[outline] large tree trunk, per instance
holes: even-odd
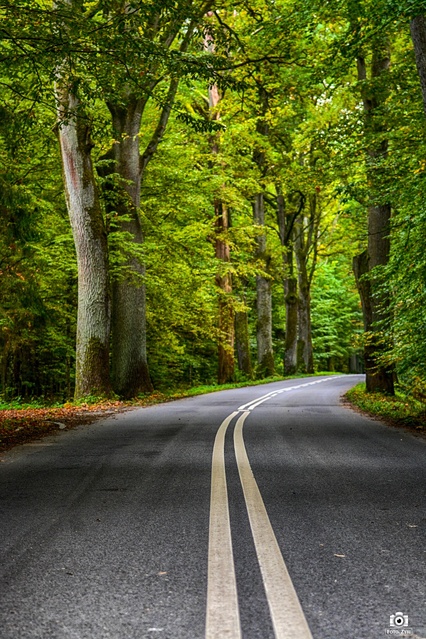
[[[419,15],[412,19],[410,26],[412,39],[414,47],[416,63],[421,85],[424,109],[426,114],[426,15]]]
[[[130,398],[142,392],[151,392],[152,386],[148,368],[146,346],[146,298],[144,278],[145,268],[139,257],[130,255],[126,264],[128,271],[125,277],[113,282],[112,343],[112,374],[114,389],[121,397]],[[112,116],[116,142],[113,147],[115,171],[122,177],[122,192],[115,203],[117,212],[128,219],[118,221],[118,230],[128,233],[131,240],[137,247],[143,244],[143,237],[139,212],[140,202],[140,160],[139,137],[142,109],[141,101],[129,98],[125,108],[113,105],[109,105]]]
[[[256,288],[257,296],[256,300],[257,314],[257,331],[258,371],[261,376],[266,377],[274,375],[275,371],[273,351],[272,332],[272,302],[271,279],[260,274],[256,276]],[[261,264],[263,269],[267,272],[269,266],[268,262],[269,260],[266,248],[266,236],[263,229],[265,224],[264,195],[260,193],[255,196],[253,207],[254,221],[262,229],[262,233],[257,237],[257,249],[256,254]]]
[[[297,279],[294,274],[293,239],[293,230],[294,216],[286,215],[284,199],[280,192],[277,197],[277,219],[281,244],[283,249],[283,271],[285,314],[286,321],[285,328],[284,374],[288,375],[292,375],[296,373],[297,369],[297,338],[298,314]]]
[[[117,141],[114,145],[113,152],[117,171],[123,180],[128,199],[127,203],[121,202],[120,212],[131,218],[127,221],[119,222],[120,230],[129,233],[136,248],[143,244],[143,236],[139,214],[140,200],[140,189],[145,169],[155,154],[164,136],[179,83],[179,77],[171,77],[168,91],[153,134],[143,153],[140,155],[140,130],[143,111],[154,89],[160,80],[158,64],[155,60],[143,70],[138,99],[124,91],[115,104],[108,104],[112,117]],[[129,257],[128,263],[129,275],[123,280],[114,282],[113,289],[112,366],[114,388],[121,396],[130,398],[142,392],[152,391],[147,360],[146,327],[146,291],[144,282],[145,266],[138,257]],[[187,17],[182,14],[180,23],[176,21],[162,25],[161,20],[161,7],[154,18],[148,29],[151,38],[155,41],[164,28],[168,34],[161,46],[171,47]],[[192,14],[179,48],[182,53],[186,51],[195,28],[204,12],[200,10],[199,17]]]
[[[78,270],[78,306],[76,360],[76,378],[75,397],[80,398],[89,395],[110,394],[109,361],[110,307],[107,235],[94,176],[91,154],[92,145],[87,122],[78,99],[69,88],[66,75],[56,81],[56,96],[58,104],[58,133],[62,158],[65,190],[68,210],[76,249]]]
[[[366,332],[365,361],[367,391],[394,394],[393,371],[380,362],[380,357],[384,350],[383,331],[381,325],[389,319],[388,300],[380,291],[380,284],[376,268],[388,264],[390,248],[390,226],[391,208],[389,204],[380,202],[382,162],[387,158],[388,142],[383,137],[385,127],[380,110],[387,96],[387,89],[381,77],[388,72],[390,65],[390,49],[379,42],[373,52],[371,67],[371,86],[368,86],[365,58],[359,56],[357,60],[358,78],[362,83],[361,90],[363,99],[365,120],[365,132],[367,147],[367,176],[372,204],[368,208],[368,244],[366,256],[360,256],[353,264],[358,271],[356,275],[361,296],[370,296],[362,302]],[[361,289],[359,283],[361,272],[369,280],[369,284]],[[374,84],[377,79],[382,80],[378,86]]]

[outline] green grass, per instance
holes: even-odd
[[[56,402],[50,403],[42,399],[36,399],[29,401],[25,401],[18,397],[14,399],[7,401],[0,398],[0,410],[10,410],[31,409],[54,408],[63,406],[63,404]]]
[[[401,391],[397,391],[395,396],[389,396],[378,393],[366,393],[365,383],[361,383],[354,387],[346,393],[346,398],[355,406],[373,416],[383,418],[392,422],[397,425],[407,427],[421,431],[425,431],[426,421],[426,405]]]

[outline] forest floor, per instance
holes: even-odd
[[[161,393],[155,392],[145,397],[131,401],[100,401],[88,403],[66,403],[62,406],[56,407],[40,407],[36,405],[25,405],[21,407],[6,408],[0,409],[0,452],[7,450],[18,444],[26,443],[54,433],[61,430],[66,430],[81,425],[86,425],[111,415],[129,410],[133,408],[155,404],[170,400],[171,398]]]
[[[129,408],[124,402],[104,402],[97,404],[74,406],[69,406],[50,408],[36,408],[32,407],[0,410],[0,451],[6,450],[18,444],[22,444],[52,434],[57,431],[71,428],[78,425],[82,425],[91,423],[103,417]]]

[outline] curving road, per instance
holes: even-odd
[[[362,416],[340,404],[340,395],[360,380],[359,376],[308,378],[221,392],[132,411],[3,453],[0,465],[0,639],[151,639],[375,639],[388,636],[426,637],[426,521],[425,504],[426,482],[425,441]]]

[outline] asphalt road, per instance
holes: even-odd
[[[339,396],[360,379],[356,377],[309,378],[221,392],[136,410],[3,453],[0,465],[0,639],[146,639],[240,639],[377,639],[388,636],[426,637],[426,471],[425,440],[368,419],[340,404]]]

